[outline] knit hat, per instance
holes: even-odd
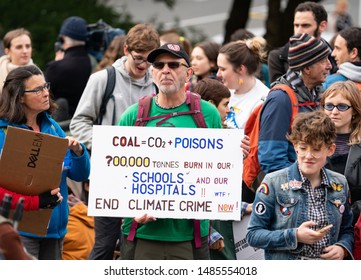
[[[297,34],[291,37],[289,41],[289,45],[288,60],[290,69],[296,71],[312,65],[326,57],[330,55],[331,52],[327,44],[323,41],[311,36],[305,32],[301,34]]]
[[[188,55],[181,45],[180,44],[170,43],[166,43],[157,49],[153,50],[148,56],[147,58],[148,62],[152,63],[155,61],[156,57],[163,53],[169,53],[181,58],[185,59],[189,67],[191,65],[190,60]]]
[[[87,37],[86,38],[87,32],[87,25],[86,21],[82,18],[75,16],[65,19],[61,27],[60,31],[60,35],[68,36],[69,37],[76,40],[82,41],[86,41]]]

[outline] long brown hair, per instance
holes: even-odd
[[[25,124],[27,120],[24,108],[24,105],[19,101],[24,94],[25,86],[25,81],[35,75],[43,75],[43,73],[37,66],[33,65],[27,66],[22,66],[10,71],[6,78],[2,92],[0,96],[0,118],[6,118],[10,122],[20,124]],[[50,108],[47,110],[50,114],[55,111],[57,107],[52,98],[49,98]]]

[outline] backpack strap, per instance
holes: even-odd
[[[206,128],[207,126],[202,113],[200,103],[201,98],[198,94],[187,91],[186,94],[186,104],[190,107],[190,111],[184,112],[175,112],[167,114],[155,116],[149,116],[151,101],[155,94],[153,94],[140,98],[138,104],[138,112],[135,125],[138,126],[145,126],[148,121],[156,119],[162,119],[156,123],[156,126],[159,126],[169,119],[176,116],[187,115],[192,114],[194,120],[198,128],[199,127]]]
[[[145,126],[148,121],[150,120],[149,116],[152,98],[156,95],[154,93],[140,98],[138,102],[138,111],[135,126]]]
[[[113,93],[115,85],[116,78],[116,74],[115,69],[113,66],[108,66],[107,68],[106,66],[107,76],[107,82],[105,90],[100,108],[99,113],[97,120],[97,124],[101,124],[102,122],[103,117],[106,111],[106,106],[110,98],[114,98]],[[114,124],[115,118],[115,111],[114,109],[113,115],[112,124]]]
[[[298,112],[298,108],[300,105],[298,102],[297,96],[291,87],[285,84],[275,84],[277,85],[273,86],[271,90],[274,90],[279,89],[285,92],[286,92],[290,99],[292,108],[292,114],[291,118],[290,127],[291,128],[293,121],[296,116]],[[303,104],[310,103],[302,106],[310,106],[312,102],[308,102],[304,103],[301,104]]]
[[[135,235],[136,235],[136,231],[138,227],[138,223],[133,219],[129,232],[127,239],[129,241],[134,241]]]
[[[202,114],[200,102],[201,98],[199,94],[188,91],[186,93],[186,102],[190,107],[192,114],[194,120],[197,125],[198,128],[207,128],[207,127],[203,114]]]
[[[194,224],[194,236],[195,248],[201,248],[202,242],[201,237],[200,224],[200,220],[195,219],[193,220]]]

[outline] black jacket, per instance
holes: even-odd
[[[54,96],[55,100],[59,98],[65,98],[69,104],[69,113],[71,117],[74,113],[78,103],[92,71],[91,60],[84,46],[76,46],[65,50],[64,58],[62,60],[54,61],[48,63],[45,73],[46,80],[51,83],[51,90]]]

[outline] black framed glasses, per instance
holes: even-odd
[[[173,69],[177,69],[181,66],[184,66],[188,68],[189,68],[189,66],[181,62],[173,61],[171,62],[155,62],[152,64],[154,68],[159,70],[163,69],[165,65],[168,65],[169,68],[175,70]]]
[[[145,62],[145,63],[150,64],[147,60],[148,59],[138,56],[134,57],[132,53],[130,51],[129,53],[131,56],[135,64],[139,65]]]
[[[342,103],[335,105],[331,103],[325,103],[323,106],[325,110],[330,111],[331,111],[336,107],[338,111],[344,112],[345,111],[346,111],[352,107],[352,106]]]
[[[35,95],[40,96],[38,95],[42,94],[45,89],[48,90],[50,90],[50,82],[46,82],[43,86],[38,87],[32,90],[24,90],[24,92],[35,93]]]

